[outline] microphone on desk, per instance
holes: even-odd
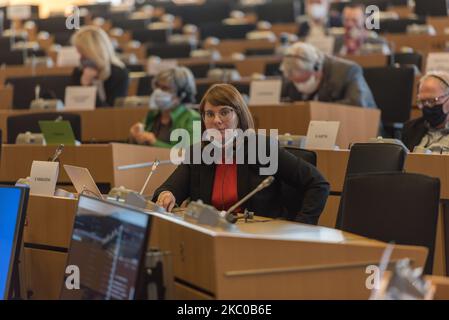
[[[139,194],[142,195],[146,188],[149,182],[151,177],[156,170],[158,166],[160,163],[160,161],[156,159],[153,163],[152,166],[151,170],[148,176],[147,177],[145,182]]]
[[[271,185],[274,180],[274,176],[269,176],[261,182],[258,186],[230,208],[228,209],[224,215],[224,217],[228,222],[232,223],[236,223],[238,219],[239,218],[232,214],[232,212],[240,206],[255,194]]]
[[[146,162],[142,163],[138,163],[134,164],[117,166],[117,170],[124,170],[135,169],[151,167],[153,166],[155,162]],[[172,160],[163,160],[161,161],[157,160],[158,164],[158,165],[167,164],[174,164],[170,161]]]
[[[55,162],[59,157],[62,153],[64,149],[64,144],[60,144],[55,151],[54,155],[50,158],[50,162]]]

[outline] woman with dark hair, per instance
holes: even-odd
[[[208,165],[202,158],[199,164],[182,163],[155,193],[153,200],[170,212],[176,204],[180,204],[188,198],[193,201],[201,199],[204,203],[212,205],[219,210],[227,210],[240,199],[258,186],[267,176],[261,173],[266,166],[258,159],[254,162],[248,160],[248,153],[252,152],[263,143],[267,143],[269,147],[270,158],[275,161],[274,182],[268,187],[258,193],[245,203],[237,211],[247,209],[259,215],[276,218],[281,217],[300,222],[316,224],[325,205],[329,190],[329,185],[316,168],[275,145],[272,144],[270,138],[260,135],[255,135],[255,140],[250,144],[251,139],[247,136],[239,142],[228,138],[236,136],[228,133],[254,129],[254,122],[250,112],[242,96],[231,84],[218,84],[213,86],[207,91],[200,104],[202,134],[212,131],[218,132],[221,137],[221,147],[225,148],[231,144],[233,150],[243,150],[244,155],[243,162],[237,161],[238,157],[234,157],[229,161],[219,161]],[[298,198],[292,200],[302,204],[301,211],[292,216],[286,216],[285,207],[281,200],[282,183],[294,188],[297,192]],[[200,150],[204,150],[208,144],[201,145]],[[195,152],[195,146],[191,146],[191,152]]]
[[[132,126],[130,130],[130,140],[139,144],[144,144],[159,147],[170,147],[176,144],[178,141],[170,141],[170,135],[173,129],[186,129],[192,137],[193,121],[200,121],[200,117],[199,113],[186,105],[195,103],[196,86],[194,77],[190,70],[184,67],[176,67],[176,68],[165,70],[156,75],[152,84],[154,90],[150,98],[150,106],[152,110],[148,114],[144,123],[137,123]]]

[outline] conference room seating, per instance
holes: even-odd
[[[425,274],[431,274],[433,265],[440,193],[440,179],[419,174],[405,173],[390,173],[361,174],[349,176],[345,183],[345,197],[341,199],[342,215],[342,230],[386,242],[391,242],[397,244],[423,246],[428,248],[429,252],[425,268]]]
[[[257,6],[255,11],[259,20],[267,21],[271,23],[284,23],[295,22],[296,17],[300,15],[304,12],[302,1],[296,0],[282,0],[280,1],[275,1],[264,4]]]
[[[113,21],[113,27],[115,28],[119,28],[124,30],[133,31],[146,30],[147,26],[152,22],[150,18],[146,18],[142,19],[128,19],[124,20],[118,19]]]
[[[217,23],[207,23],[199,24],[201,39],[205,39],[209,37],[216,37],[220,39],[245,39],[247,33],[252,31],[256,29],[256,24],[249,24],[229,25],[219,22]]]
[[[282,72],[280,70],[280,63],[267,63],[265,67],[265,69],[264,74],[267,76],[281,76],[282,74]]]
[[[390,143],[354,143],[351,147],[345,174],[345,181],[343,184],[343,190],[340,203],[338,210],[336,224],[336,229],[341,227],[343,210],[342,206],[343,200],[345,197],[345,187],[346,181],[350,176],[358,174],[371,173],[394,172],[402,172],[404,169],[404,165],[407,153],[402,145]]]
[[[35,99],[35,89],[38,84],[40,87],[40,97],[47,99],[59,99],[64,102],[65,92],[65,88],[70,85],[72,81],[70,76],[54,75],[50,76],[41,76],[27,77],[7,78],[5,82],[15,87],[13,94],[13,109],[28,109],[33,99]]]
[[[196,49],[195,45],[188,43],[147,43],[147,56],[157,56],[164,59],[189,58],[190,56],[191,51]]]
[[[371,90],[378,108],[381,110],[381,118],[385,133],[390,137],[400,138],[400,133],[403,127],[403,123],[410,119],[411,108],[412,106],[414,85],[415,73],[414,69],[407,66],[398,68],[394,67],[382,67],[364,68],[363,72],[366,81]]]
[[[140,30],[133,30],[132,32],[132,36],[133,40],[136,40],[141,42],[142,43],[165,43],[169,40],[168,39],[171,34],[171,29],[161,29],[155,30],[144,29]]]
[[[21,51],[0,51],[0,65],[23,65],[24,63],[24,56],[25,52],[20,50]]]
[[[416,66],[419,71],[422,71],[423,61],[423,56],[419,53],[414,52],[412,53],[395,53],[391,55],[390,56],[390,60],[389,64],[391,65],[396,64],[400,66],[408,66],[412,65]]]
[[[139,78],[137,92],[137,96],[146,96],[151,95],[151,94],[153,90],[152,86],[152,82],[153,76],[147,75],[144,76]]]
[[[28,131],[32,133],[40,133],[39,121],[46,120],[54,120],[58,119],[70,121],[71,126],[75,136],[76,140],[81,141],[81,118],[79,114],[74,114],[67,112],[39,112],[41,113],[36,113],[17,115],[9,116],[7,119],[7,144],[14,144],[18,135],[21,133],[24,133]]]
[[[268,55],[274,55],[274,49],[270,48],[266,48],[268,49],[246,49],[245,51],[245,55],[247,56],[251,56]]]

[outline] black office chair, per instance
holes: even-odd
[[[268,48],[264,49],[246,49],[245,51],[245,55],[248,56],[253,56],[270,55],[274,55],[275,51],[273,48]]]
[[[147,75],[140,78],[139,77],[138,83],[137,96],[148,96],[152,94],[153,90],[152,86],[152,82],[153,76]]]
[[[380,29],[377,31],[382,34],[387,33],[406,33],[408,25],[409,26],[415,24],[421,25],[426,23],[425,19],[419,18],[407,18],[403,19],[391,19],[381,20],[379,25]]]
[[[163,59],[189,58],[191,51],[196,49],[195,45],[187,43],[179,43],[174,44],[168,43],[147,43],[147,56],[157,56]]]
[[[64,120],[70,121],[75,137],[79,141],[81,141],[81,118],[79,114],[75,114],[64,112],[42,112],[37,113],[26,114],[10,116],[7,119],[7,144],[14,144],[18,135],[28,131],[32,133],[40,133],[39,121],[46,120],[55,120],[60,117]]]
[[[0,53],[0,65],[23,65],[24,63],[24,55],[27,54],[23,51],[5,51],[1,50]]]
[[[268,63],[265,65],[265,69],[264,74],[267,76],[282,76],[282,73],[279,68],[280,68],[280,63]]]
[[[298,0],[285,0],[283,1],[275,1],[260,5],[256,7],[256,13],[259,20],[269,21],[271,23],[282,23],[295,22],[297,16],[299,16],[304,13],[302,1]]]
[[[303,199],[298,199],[298,191],[293,187],[285,183],[281,183],[281,192],[282,202],[286,211],[282,217],[288,220],[294,220],[301,211]],[[286,150],[298,158],[299,158],[316,167],[317,160],[317,156],[315,152],[310,150],[292,147],[282,147]],[[319,217],[316,217],[316,219],[308,218],[308,220],[303,222],[316,225],[318,222]]]
[[[207,77],[207,74],[211,67],[211,64],[209,63],[204,63],[200,64],[197,64],[185,66],[189,68],[196,79],[205,78]]]
[[[207,23],[199,25],[200,35],[201,33],[201,39],[205,39],[209,37],[216,37],[220,39],[245,39],[247,33],[252,31],[256,29],[256,24],[227,25],[220,22],[216,23]]]
[[[427,261],[425,265],[425,274],[432,273],[440,193],[440,179],[418,174],[406,173],[378,173],[376,174],[369,174],[353,175],[347,179],[345,187],[345,196],[342,200],[342,230],[386,242],[393,242],[397,244],[423,246],[428,248],[429,252]]]
[[[389,61],[391,66],[393,63],[397,64],[402,67],[406,67],[412,65],[416,66],[419,71],[421,71],[423,58],[421,54],[419,53],[395,53],[389,57],[390,61]]]
[[[5,83],[10,84],[14,86],[13,97],[13,109],[28,109],[32,100],[35,99],[35,89],[37,85],[40,85],[40,94],[41,98],[52,99],[59,99],[64,101],[65,92],[65,88],[71,84],[72,80],[70,76],[54,75],[50,76],[19,77],[17,78],[10,77],[6,79]]]
[[[415,71],[412,67],[376,67],[372,68],[365,68],[363,70],[366,81],[372,92],[377,105],[381,111],[381,118],[384,129],[388,137],[394,137],[400,139],[400,135],[403,127],[404,122],[410,119],[410,115],[412,106]]]
[[[132,35],[133,40],[136,40],[142,43],[167,43],[168,39],[172,32],[171,29],[163,29],[153,30],[145,29],[141,29],[139,30],[133,30]]]
[[[434,0],[430,1],[426,0],[415,0],[415,7],[414,11],[416,15],[425,17],[428,16],[447,16],[448,14],[448,4],[447,0]]]
[[[35,19],[34,21],[38,30],[41,31],[46,31],[52,34],[62,32],[63,30],[67,30],[66,24],[67,18],[64,16],[52,16],[54,17],[50,17],[43,19]],[[80,26],[84,25],[85,23],[85,17],[80,17]]]
[[[403,172],[407,152],[401,145],[389,143],[357,143],[351,146],[350,152],[345,175],[345,179],[336,221],[336,228],[341,228],[342,218],[342,203],[345,196],[345,188],[346,180],[352,175],[369,173],[392,172]]]
[[[208,1],[200,6],[193,4],[177,5],[171,2],[157,2],[157,7],[163,7],[167,13],[177,16],[181,17],[184,24],[193,24],[198,25],[203,23],[221,21],[229,16],[231,11],[231,5],[230,1]]]
[[[151,19],[126,19],[124,20],[114,20],[113,25],[114,28],[121,28],[121,29],[134,32],[134,31],[145,30],[146,30],[147,26],[151,23]]]

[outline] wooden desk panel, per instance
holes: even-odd
[[[81,116],[81,126],[82,142],[123,142],[128,140],[130,127],[135,123],[144,120],[148,112],[148,108],[100,108],[89,111],[75,111],[67,110],[67,112],[78,114]],[[0,110],[0,129],[4,132],[2,140],[5,144],[7,141],[7,118],[12,115],[17,115],[44,112],[49,112],[47,111],[23,110]]]

